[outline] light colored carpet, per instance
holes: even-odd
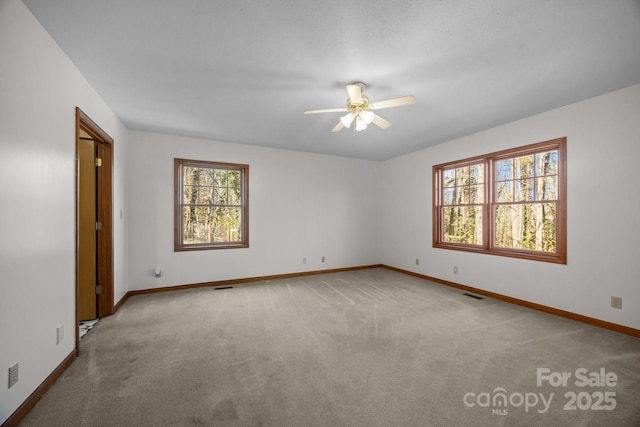
[[[470,298],[458,290],[385,269],[372,269],[245,284],[222,290],[203,288],[130,297],[115,315],[101,320],[81,342],[81,355],[24,419],[21,426],[469,426],[640,426],[640,340],[496,300]],[[611,374],[608,385],[581,385],[582,367],[588,374],[604,370],[617,376],[614,386]],[[538,369],[548,368],[553,381],[558,371],[571,373],[566,385],[551,386],[545,379],[538,387]]]

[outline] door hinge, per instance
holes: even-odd
[[[102,286],[98,285],[95,288],[95,293],[98,295],[103,293],[103,289]]]
[[[95,160],[95,166],[98,167],[102,166],[102,159],[98,157],[96,157]]]
[[[102,229],[103,227],[102,222],[98,221],[97,221],[95,225],[96,232],[97,231],[103,230]]]

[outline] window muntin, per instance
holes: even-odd
[[[248,165],[180,159],[175,159],[175,215],[174,250],[214,249],[248,247]]]
[[[566,137],[518,148],[434,166],[433,170],[434,188],[433,247],[469,251],[561,263],[566,263],[566,180],[565,176],[566,152]]]

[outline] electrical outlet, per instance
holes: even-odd
[[[620,297],[611,296],[611,307],[613,308],[622,309],[622,298]]]
[[[56,344],[59,344],[64,338],[64,325],[60,324],[62,325],[57,326],[56,331]]]
[[[322,256],[321,258],[321,262],[324,263],[325,261],[325,256]]]
[[[8,387],[10,388],[18,382],[19,378],[19,364],[15,363],[13,366],[9,367],[8,371],[9,373]]]
[[[453,274],[457,275],[459,271],[458,268],[458,266],[453,266]]]
[[[306,257],[302,259],[302,263],[304,264],[307,264],[307,258]]]
[[[415,263],[416,265],[420,265],[420,261],[419,258],[416,258]]]

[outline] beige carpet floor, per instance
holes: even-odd
[[[101,320],[82,340],[80,356],[24,419],[20,426],[517,426],[640,426],[640,340],[635,338],[491,299],[474,299],[458,290],[382,268],[242,284],[230,289],[203,288],[130,297],[115,315]]]

